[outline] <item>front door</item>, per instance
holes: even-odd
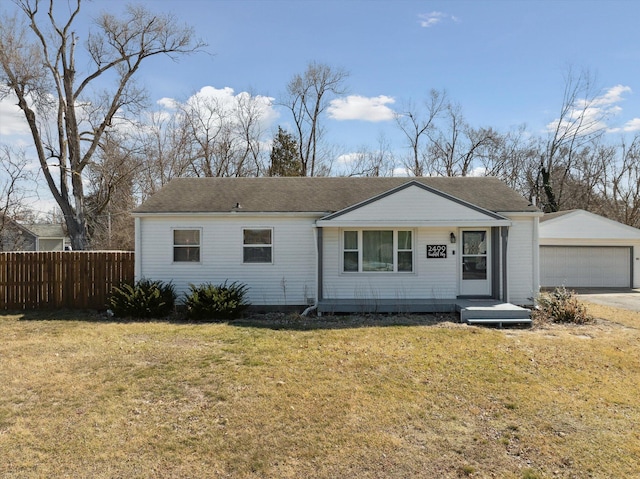
[[[490,231],[486,229],[475,229],[473,230],[461,230],[461,235],[460,275],[460,295],[465,296],[487,296],[491,295],[491,284]]]

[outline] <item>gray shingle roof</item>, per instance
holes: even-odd
[[[570,210],[566,210],[550,213],[545,213],[543,217],[540,218],[540,222],[543,222],[549,220],[579,211],[578,209],[572,209]]]
[[[336,212],[413,181],[420,182],[428,187],[490,211],[499,212],[538,212],[539,210],[518,193],[496,178],[488,177],[422,177],[418,178],[396,177],[389,178],[337,177],[308,177],[280,178],[263,177],[259,178],[176,178],[171,181],[134,211],[134,214],[155,213],[196,213],[241,211],[246,212]],[[240,209],[234,209],[239,203]]]
[[[66,237],[64,230],[62,225],[58,224],[24,224],[23,226],[26,228],[36,236],[41,237],[58,238],[62,238]]]

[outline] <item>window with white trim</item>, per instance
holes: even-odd
[[[272,229],[266,228],[245,228],[243,231],[243,263],[272,263]]]
[[[411,230],[345,230],[343,234],[343,272],[413,272],[413,235]]]
[[[343,256],[344,272],[355,272],[359,271],[358,232],[356,231],[344,231],[344,249]]]
[[[201,229],[173,229],[173,262],[200,262],[201,236]]]

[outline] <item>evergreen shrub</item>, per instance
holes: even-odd
[[[204,321],[209,320],[231,320],[239,318],[242,314],[250,305],[246,297],[248,288],[245,284],[237,282],[228,283],[226,280],[223,284],[217,285],[207,283],[197,286],[190,284],[190,293],[187,295],[185,303],[187,312],[187,317],[192,320]]]
[[[114,288],[108,301],[108,305],[115,316],[120,317],[147,318],[162,318],[167,316],[174,310],[175,306],[176,295],[175,288],[171,282],[167,283],[157,280],[142,279],[133,284],[125,284],[118,288]]]

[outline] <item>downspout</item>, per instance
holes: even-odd
[[[321,283],[322,279],[321,274],[321,258],[320,249],[322,242],[320,238],[322,234],[322,229],[314,225],[314,236],[315,256],[316,272],[315,276],[316,280],[316,291],[314,303],[313,305],[306,308],[301,314],[303,316],[307,316],[313,311],[317,310],[318,304],[322,294],[322,288]]]
[[[140,217],[135,217],[134,242],[134,281],[139,281],[142,277],[142,262],[141,239],[141,221]]]
[[[502,299],[505,302],[509,302],[508,277],[508,256],[507,252],[508,244],[508,240],[509,226],[505,227],[501,227],[501,239],[502,273],[503,292]]]
[[[540,292],[540,279],[539,256],[540,249],[539,242],[539,218],[537,215],[534,219],[533,232],[533,274],[532,281],[533,291],[532,304],[536,305],[538,296]]]

